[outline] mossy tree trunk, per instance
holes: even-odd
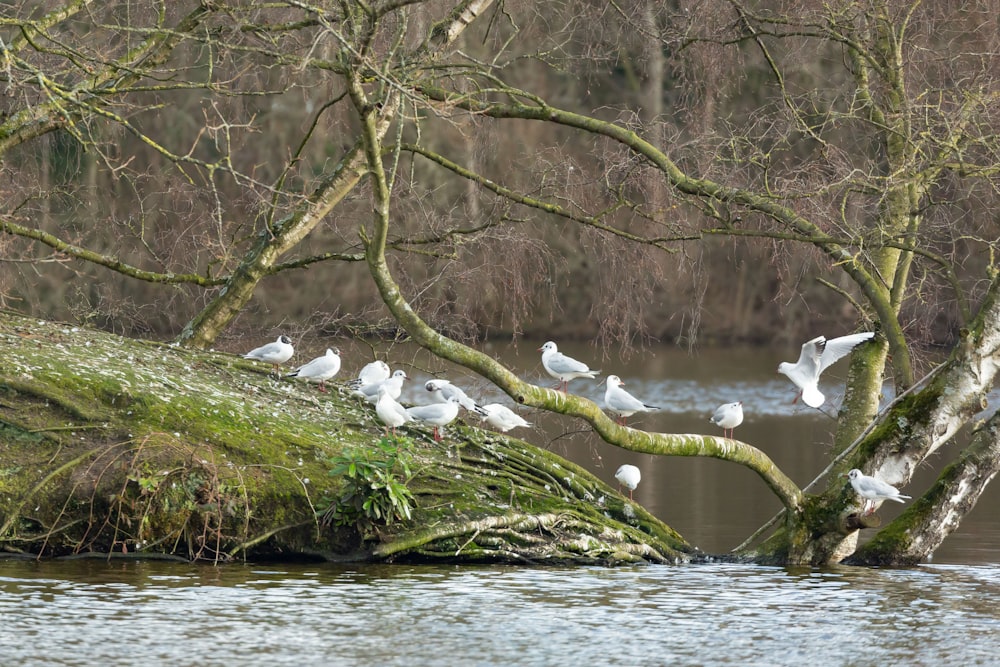
[[[6,356],[0,374],[0,551],[42,557],[93,553],[215,561],[309,557],[338,560],[446,560],[456,562],[581,563],[688,561],[694,551],[671,529],[582,468],[527,443],[459,423],[450,426],[443,444],[420,428],[402,429],[399,439],[386,438],[371,406],[341,388],[322,395],[310,386],[271,377],[270,368],[233,357],[125,339],[109,334],[0,313],[0,337]],[[409,475],[400,480],[415,500],[410,519],[389,522],[329,509],[332,500],[341,498],[349,482],[344,476],[330,474],[336,460],[376,456],[386,450],[409,461]]]
[[[1000,278],[995,278],[978,317],[950,358],[927,379],[891,404],[866,433],[838,455],[839,459],[831,468],[831,481],[825,494],[810,498],[802,515],[785,517],[780,529],[760,546],[743,550],[744,554],[768,562],[825,564],[851,557],[851,562],[875,564],[911,564],[930,557],[972,508],[994,476],[1000,471],[1000,459],[997,455],[997,413],[978,428],[955,462],[943,471],[935,484],[854,556],[859,529],[877,527],[879,523],[858,515],[858,500],[841,473],[856,466],[893,485],[903,485],[928,458],[953,441],[955,434],[986,406],[986,395],[994,385],[1000,362]]]

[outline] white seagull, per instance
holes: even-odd
[[[320,392],[326,393],[325,382],[335,376],[341,367],[340,349],[327,349],[324,356],[318,357],[303,365],[285,376],[289,378],[295,378],[309,382],[318,383],[318,388]]]
[[[365,386],[377,384],[389,378],[391,373],[389,366],[383,360],[376,360],[367,364],[360,370],[356,379],[351,380],[347,385],[353,389],[359,389]]]
[[[365,399],[371,403],[376,403],[378,399],[378,394],[380,389],[385,388],[390,397],[395,400],[401,395],[403,382],[408,377],[404,370],[396,370],[390,378],[376,384],[366,385],[353,391],[352,395],[359,396]]]
[[[879,479],[865,475],[858,469],[851,469],[847,475],[853,488],[858,495],[865,499],[863,515],[868,515],[874,512],[878,503],[885,500],[892,500],[903,504],[905,499],[911,499],[911,496],[901,494],[898,489]]]
[[[254,349],[244,355],[243,358],[256,360],[272,364],[275,373],[279,371],[279,366],[289,360],[294,355],[294,349],[291,339],[284,335],[280,335],[275,342],[270,343]]]
[[[641,474],[639,468],[630,464],[622,464],[615,473],[615,477],[619,484],[628,488],[630,492],[630,500],[633,500],[633,492],[637,487],[641,478]]]
[[[504,405],[497,403],[493,403],[477,407],[476,412],[481,416],[481,421],[485,421],[495,428],[504,433],[516,427],[529,427],[533,426],[519,415]]]
[[[733,438],[733,430],[743,422],[744,416],[742,406],[742,402],[734,402],[719,406],[711,418],[710,422],[724,429],[724,437],[729,438]]]
[[[394,436],[396,435],[396,428],[403,425],[409,421],[413,421],[413,417],[408,413],[406,409],[395,400],[390,394],[389,390],[385,386],[378,388],[377,395],[377,400],[375,408],[377,416],[386,425],[386,436],[388,436],[390,427]]]
[[[425,388],[436,402],[443,403],[454,397],[463,408],[470,411],[474,411],[477,407],[477,403],[472,399],[459,387],[444,379],[432,379],[425,382]]]
[[[550,375],[560,381],[559,387],[565,394],[568,389],[568,382],[573,379],[583,377],[594,379],[600,370],[592,370],[584,363],[560,353],[555,342],[549,341],[539,348],[542,353],[541,359],[544,368]]]
[[[818,388],[819,375],[828,367],[849,353],[854,347],[873,338],[875,334],[871,332],[862,332],[828,340],[822,335],[802,344],[799,360],[795,363],[783,362],[778,366],[778,372],[787,376],[799,389],[803,402],[814,408],[818,408],[824,403],[825,398]]]
[[[453,422],[458,416],[460,405],[457,399],[453,397],[442,403],[434,403],[426,405],[414,406],[406,409],[409,416],[415,420],[433,425],[433,436],[435,441],[441,441],[440,428]]]
[[[625,425],[625,418],[639,412],[645,412],[658,411],[659,407],[645,404],[625,390],[621,388],[625,383],[616,375],[610,375],[606,380],[605,404],[608,410],[618,415],[618,423]]]

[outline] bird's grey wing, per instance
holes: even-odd
[[[431,404],[429,405],[414,406],[406,408],[406,412],[412,417],[418,420],[423,421],[435,417],[440,411],[439,407],[445,404]]]
[[[316,359],[306,364],[307,368],[301,373],[306,376],[317,377],[328,375],[332,375],[339,371],[339,366],[336,358],[324,356]]]
[[[558,373],[574,373],[587,372],[590,370],[587,365],[577,360],[557,352],[549,359],[549,365],[552,370]]]
[[[800,356],[796,365],[813,366],[818,365],[823,351],[826,340],[824,336],[819,336],[804,343],[801,347]]]
[[[445,399],[453,398],[457,400],[459,404],[468,410],[474,410],[476,403],[459,387],[450,383],[443,386],[441,391],[442,395]]]
[[[304,377],[308,377],[321,373],[322,363],[326,360],[322,358],[315,359],[299,367],[289,374]]]
[[[263,346],[256,348],[245,355],[245,358],[260,359],[260,358],[275,354],[279,351],[278,343],[270,343]]]
[[[869,478],[872,484],[872,488],[881,496],[894,496],[899,494],[898,490],[896,488],[885,482],[876,478]]]
[[[825,339],[822,335],[807,342],[802,345],[799,358],[791,371],[787,375],[797,384],[801,385],[808,382],[808,378],[817,378],[820,372],[820,359]],[[798,381],[792,376],[796,376],[800,379]]]
[[[606,399],[612,409],[620,409],[638,411],[643,410],[646,406],[639,400],[626,391],[616,387]]]
[[[874,332],[864,332],[862,333],[852,334],[828,340],[821,355],[819,365],[819,372],[821,372],[831,365],[851,352],[852,349],[861,343],[874,338]]]

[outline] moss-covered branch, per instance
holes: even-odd
[[[374,228],[371,237],[366,240],[366,256],[369,268],[383,301],[401,326],[420,344],[438,356],[462,365],[489,379],[519,403],[581,418],[588,422],[602,438],[611,443],[633,451],[662,455],[707,456],[738,463],[756,471],[789,510],[797,510],[801,501],[801,491],[763,452],[743,443],[709,436],[689,436],[646,433],[617,425],[591,401],[524,382],[494,360],[483,354],[437,333],[414,311],[402,294],[387,265],[385,251],[390,225],[390,208],[388,179],[382,161],[381,137],[377,129],[377,116],[359,80],[354,78],[349,87],[354,104],[359,113],[372,184]]]
[[[878,565],[885,564],[916,564],[929,558],[941,544],[959,525],[960,520],[973,509],[990,483],[1000,471],[1000,412],[995,412],[989,419],[975,430],[970,443],[955,460],[944,469],[930,489],[910,504],[898,517],[858,550],[847,562],[854,564]]]
[[[472,94],[458,94],[434,86],[422,86],[419,91],[430,99],[485,116],[501,119],[518,119],[554,123],[610,139],[621,144],[653,165],[678,192],[703,200],[734,204],[767,217],[802,238],[814,239],[813,245],[826,254],[831,261],[847,273],[864,295],[867,304],[877,316],[888,343],[897,381],[902,387],[913,383],[913,374],[908,347],[889,292],[882,280],[864,266],[862,253],[854,254],[791,206],[768,194],[762,194],[747,188],[730,186],[705,178],[698,178],[687,173],[663,151],[632,130],[612,122],[551,106],[535,96],[513,88],[499,88],[503,95],[519,101],[506,103],[489,100],[482,90]],[[869,370],[872,375],[881,375],[881,367]]]

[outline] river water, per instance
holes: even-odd
[[[302,564],[233,564],[217,567],[153,561],[85,560],[45,561],[0,560],[0,665],[79,665],[132,663],[146,665],[802,665],[951,665],[1000,664],[1000,516],[996,489],[992,489],[928,564],[906,569],[849,568],[782,568],[716,563],[681,566],[548,568]],[[613,362],[593,359],[593,349],[582,345],[565,351],[624,379],[633,394],[664,409],[633,421],[638,427],[665,432],[719,432],[706,420],[718,404],[742,399],[747,417],[735,436],[764,450],[801,486],[811,481],[826,465],[832,420],[819,412],[792,403],[792,386],[773,373],[778,361],[795,359],[797,351],[726,350],[692,355],[673,349],[658,349]],[[607,446],[574,421],[526,412],[539,425],[520,436],[561,453],[613,483],[613,472],[622,461],[637,464],[644,474],[635,498],[707,553],[723,553],[736,546],[779,508],[758,477],[724,461],[639,456]],[[544,382],[534,344],[494,352],[528,380]],[[417,354],[394,348],[393,367],[404,367],[414,380],[404,398],[420,402],[419,385],[434,365]],[[600,401],[604,388],[593,381],[575,380],[570,390]],[[466,389],[480,401],[505,399],[469,378]],[[905,491],[918,496],[935,472],[928,466]],[[823,387],[833,407],[840,400],[834,372]],[[345,378],[365,361],[345,353]],[[880,513],[889,520],[898,509],[884,506]]]
[[[819,570],[730,565],[557,568],[406,566],[195,566],[154,562],[115,563],[83,561],[37,563],[0,562],[0,662],[5,665],[79,665],[118,664],[190,666],[239,665],[741,665],[954,665],[997,664],[1000,639],[1000,567],[929,565],[903,570],[832,568]]]

